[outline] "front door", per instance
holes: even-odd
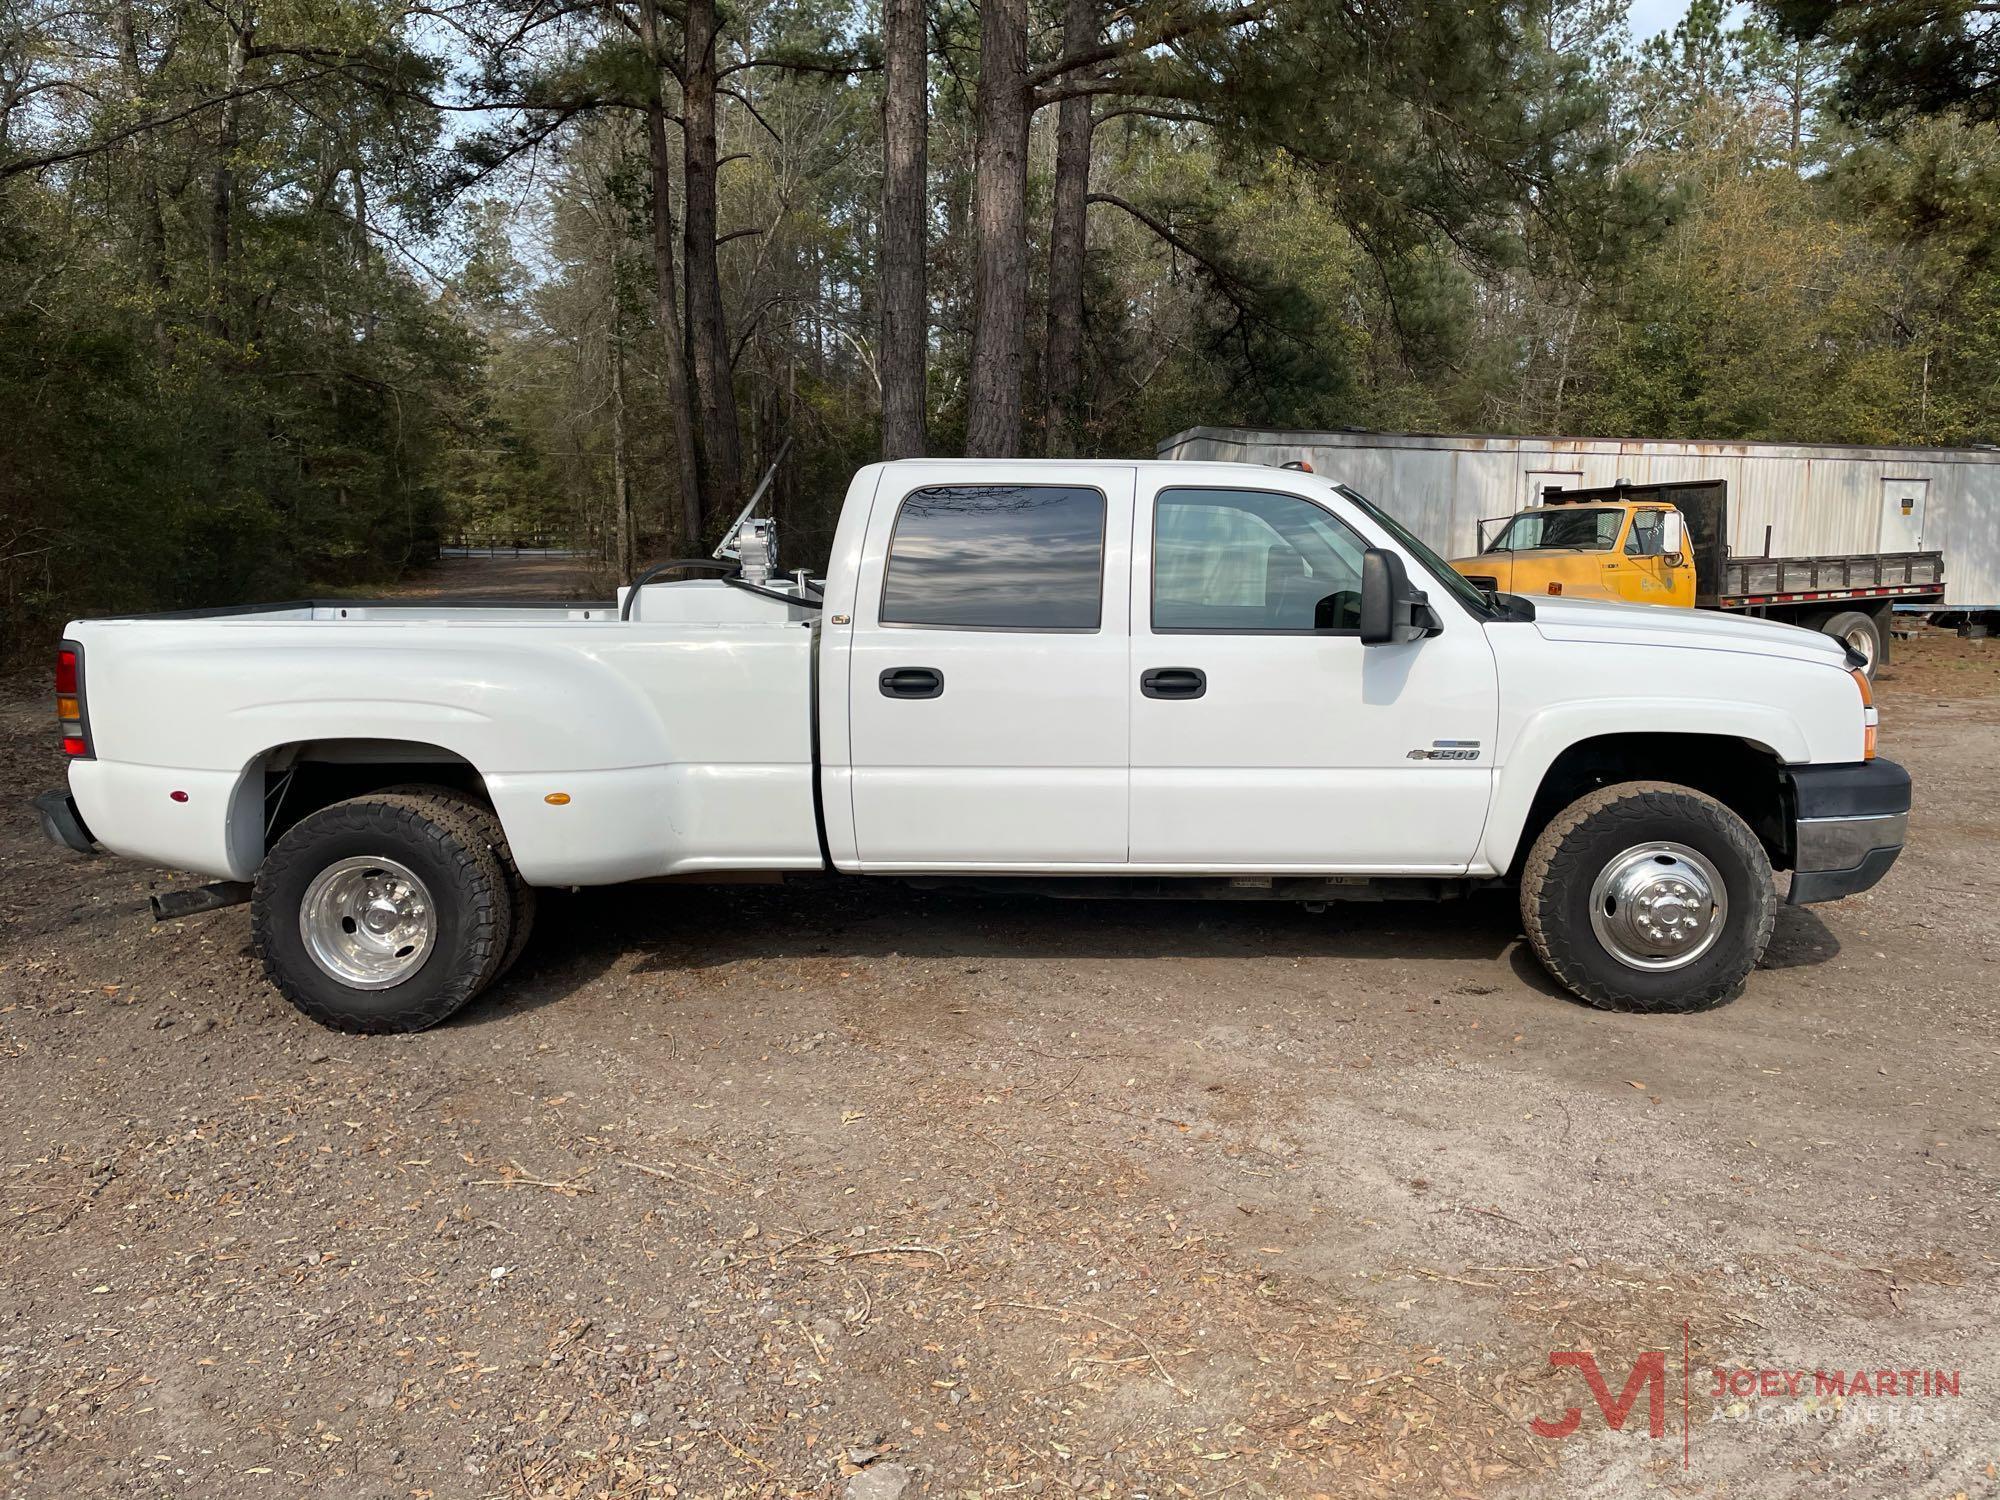
[[[852,803],[857,855],[861,868],[1056,868],[1123,864],[1127,855],[1128,722],[1123,690],[1128,660],[1128,578],[1134,471],[1130,466],[994,465],[968,484],[963,466],[890,468],[871,514],[859,576],[848,680]]]
[[[1622,541],[1605,555],[1604,567],[1609,597],[1632,602],[1692,607],[1694,602],[1692,568],[1683,564],[1677,568],[1665,554],[1663,540],[1666,511],[1661,508],[1643,508],[1632,511]]]
[[[1363,646],[1357,634],[1362,553],[1371,543],[1326,503],[1263,487],[1186,486],[1149,476],[1141,489],[1133,547],[1131,850],[1133,862],[1159,869],[1232,868],[1246,872],[1462,872],[1475,854],[1489,797],[1497,708],[1496,668],[1482,626],[1412,563],[1412,581],[1429,592],[1445,629],[1415,643]]]

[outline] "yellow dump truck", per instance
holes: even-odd
[[[1481,523],[1479,554],[1452,560],[1452,566],[1477,586],[1499,593],[1727,610],[1782,620],[1840,638],[1864,660],[1870,676],[1887,657],[1890,615],[1896,604],[1942,604],[1945,591],[1941,551],[1793,557],[1733,557],[1728,550],[1727,485],[1720,480],[1543,491],[1539,505]]]

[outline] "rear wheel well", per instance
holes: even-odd
[[[1643,780],[1677,783],[1708,794],[1739,815],[1762,843],[1775,869],[1792,865],[1789,783],[1782,761],[1769,749],[1729,736],[1669,733],[1633,733],[1594,737],[1566,748],[1545,772],[1518,841],[1509,877],[1518,879],[1527,854],[1541,832],[1563,809],[1593,790],[1619,782]]]
[[[284,832],[321,807],[391,787],[421,784],[448,787],[492,806],[482,777],[470,761],[442,747],[411,741],[373,740],[316,740],[276,746],[254,761],[239,795],[262,800],[260,857]]]

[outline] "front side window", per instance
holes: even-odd
[[[1663,512],[1659,510],[1642,510],[1635,514],[1624,548],[1627,555],[1649,557],[1661,556],[1663,552]]]
[[[1020,630],[1096,630],[1100,624],[1106,509],[1105,495],[1093,488],[1046,485],[934,486],[912,492],[902,502],[891,539],[879,619],[885,624]]]
[[[1154,512],[1152,620],[1155,631],[1230,632],[1301,632],[1358,630],[1362,542],[1329,512],[1299,497],[1269,492],[1190,488],[1161,491]]]
[[[1615,509],[1584,509],[1550,508],[1524,512],[1514,517],[1486,550],[1491,551],[1521,551],[1542,549],[1610,550],[1617,540],[1624,513]]]

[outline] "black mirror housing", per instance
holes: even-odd
[[[1363,553],[1359,637],[1363,645],[1404,643],[1424,637],[1438,629],[1436,617],[1429,607],[1426,593],[1411,586],[1402,556],[1385,548],[1372,548]]]

